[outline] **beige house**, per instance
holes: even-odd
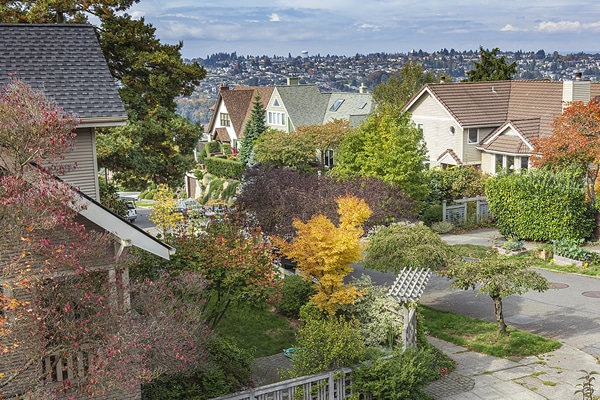
[[[440,83],[425,85],[407,104],[404,109],[411,113],[411,118],[415,125],[423,130],[424,139],[427,147],[430,166],[474,165],[480,167],[483,172],[494,174],[503,169],[516,170],[529,168],[536,138],[551,135],[553,120],[561,114],[565,104],[571,101],[587,101],[600,95],[600,84],[582,80],[579,74],[573,81],[556,82],[540,80]]]
[[[14,77],[39,90],[61,107],[82,121],[76,131],[76,144],[73,151],[65,155],[65,163],[78,165],[75,169],[66,172],[55,184],[64,186],[69,190],[76,208],[82,207],[77,220],[89,230],[110,233],[115,243],[105,250],[107,254],[116,257],[132,245],[167,259],[175,250],[99,204],[98,166],[96,161],[95,128],[114,126],[126,124],[127,116],[92,25],[60,25],[0,24],[0,86],[4,86]],[[24,364],[17,351],[0,356],[0,370],[4,373],[1,379],[9,379],[14,371],[20,372],[25,377],[38,376],[42,370],[46,374],[45,385],[60,385],[67,380],[73,382],[85,376],[87,354],[83,352],[67,360],[49,354],[31,365]],[[93,265],[94,269],[105,274],[112,296],[114,291],[120,309],[126,309],[129,304],[128,284],[129,280],[128,269],[118,269],[112,261],[105,265]],[[7,398],[19,395],[24,388],[18,377],[0,391],[0,397]],[[140,398],[139,387],[136,393],[113,391],[95,399],[111,399],[132,400]],[[0,259],[0,264],[10,258],[11,248],[4,246]],[[59,233],[49,232],[50,240],[67,240]],[[4,295],[10,295],[10,285],[0,282]],[[59,276],[68,277],[74,271],[56,271]]]

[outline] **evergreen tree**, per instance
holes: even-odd
[[[466,73],[468,77],[465,81],[485,81],[506,80],[510,80],[512,75],[517,74],[517,66],[516,62],[508,64],[504,56],[498,58],[499,48],[495,48],[490,51],[484,49],[481,45],[479,49],[481,62],[474,62],[474,68]]]
[[[261,102],[261,95],[257,92],[253,102],[253,107],[250,119],[244,127],[239,156],[239,160],[245,165],[251,166],[253,163],[253,145],[256,139],[267,129],[266,120],[266,111]]]

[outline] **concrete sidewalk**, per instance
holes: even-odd
[[[578,379],[585,374],[580,370],[592,371],[600,369],[597,360],[593,357],[571,346],[564,345],[559,349],[543,355],[529,357],[515,361],[480,354],[435,338],[429,338],[431,343],[456,361],[456,369],[445,377],[432,383],[425,389],[435,400],[526,400],[530,399],[565,400],[574,400],[582,398],[581,394],[574,394],[582,380]]]

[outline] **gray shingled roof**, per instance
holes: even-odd
[[[80,118],[82,122],[101,121],[107,124],[126,120],[126,113],[118,93],[115,81],[111,75],[92,26],[71,24],[0,24],[0,85],[4,85],[10,81],[11,77],[15,77],[37,89],[41,90],[60,107]]]
[[[329,98],[326,94],[322,94],[316,85],[293,85],[289,86],[276,86],[275,90],[277,90],[283,102],[295,129],[299,126],[308,125],[322,125],[325,113]]]
[[[350,121],[352,126],[357,126],[366,119],[368,115],[372,112],[374,105],[371,94],[365,93],[336,92],[330,94],[323,122],[321,123],[326,123],[334,119],[346,119]],[[332,110],[332,107],[337,100],[344,100],[336,111]]]

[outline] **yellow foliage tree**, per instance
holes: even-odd
[[[362,248],[360,240],[363,234],[362,223],[370,217],[372,211],[363,199],[347,195],[337,200],[340,223],[337,227],[327,218],[323,215],[314,216],[306,224],[296,218],[293,224],[297,231],[297,236],[292,243],[279,238],[273,239],[284,255],[297,263],[299,274],[309,281],[314,282],[317,293],[311,297],[311,301],[319,308],[334,315],[339,305],[351,304],[360,293],[353,285],[344,285],[344,278],[353,271],[351,264],[361,259],[361,252]]]
[[[162,230],[163,234],[166,234],[183,221],[183,217],[181,213],[173,211],[177,209],[177,203],[174,197],[174,194],[167,184],[160,184],[157,188],[154,198],[153,214],[148,217],[154,223]]]

